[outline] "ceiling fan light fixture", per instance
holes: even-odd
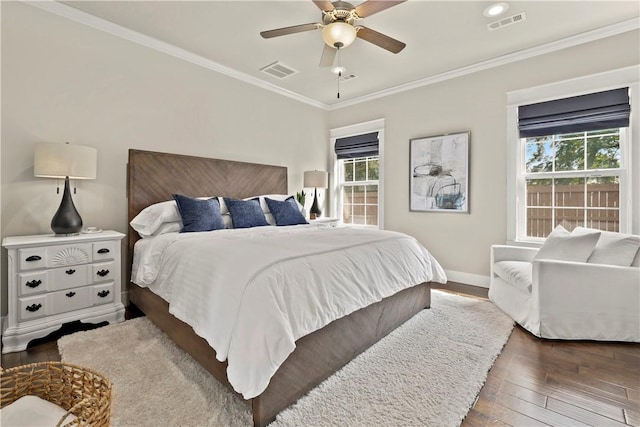
[[[491,5],[486,8],[483,13],[485,17],[495,17],[507,11],[509,7],[509,4],[505,2],[500,2]]]
[[[339,75],[343,75],[346,71],[346,68],[341,66],[336,66],[330,69],[333,74]]]
[[[322,30],[322,36],[325,43],[331,47],[336,47],[336,43],[341,43],[340,49],[346,47],[353,43],[358,32],[354,26],[344,22],[336,21],[325,26]]]

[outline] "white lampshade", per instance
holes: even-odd
[[[36,147],[34,158],[34,176],[38,177],[53,178],[88,179],[95,179],[97,170],[97,149],[85,146],[59,143],[39,143]]]
[[[304,171],[304,187],[309,188],[313,187],[316,188],[328,188],[328,172],[315,170],[313,171]]]
[[[346,47],[353,43],[358,32],[354,26],[344,22],[336,21],[325,26],[322,31],[322,36],[326,44],[331,47],[335,47],[336,43],[341,43],[340,49]]]

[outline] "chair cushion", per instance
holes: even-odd
[[[640,246],[640,236],[612,232],[602,231],[599,239],[592,253],[586,262],[591,263],[614,265],[627,267],[631,266],[637,256]],[[571,234],[574,235],[582,235],[594,232],[597,230],[581,227],[576,227]]]
[[[0,409],[2,424],[8,426],[55,426],[58,422],[66,413],[64,409],[48,401],[36,396],[27,395]],[[65,420],[64,425],[77,418],[71,413]]]
[[[532,263],[524,261],[499,261],[494,264],[494,273],[498,275],[502,279],[525,293],[531,293],[532,281]]]
[[[536,260],[545,259],[579,262],[586,262],[589,257],[592,253],[602,232],[594,230],[584,234],[571,234],[563,227],[559,225],[548,235],[535,257]]]

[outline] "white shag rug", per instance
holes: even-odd
[[[487,373],[506,342],[513,328],[513,322],[490,302],[432,290],[431,309],[423,311],[363,353],[279,415],[270,426],[369,426],[373,425],[416,426],[458,426],[465,417],[486,379]],[[149,321],[144,317],[63,337],[58,342],[63,361],[88,367],[105,374],[113,383],[112,422],[113,426],[252,426],[250,407],[220,384]]]

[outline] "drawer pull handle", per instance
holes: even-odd
[[[110,251],[110,250],[106,248],[102,248],[97,251],[98,254],[102,254],[109,253]]]
[[[65,294],[66,296],[71,298],[72,297],[76,295],[76,292],[69,292]]]
[[[29,306],[25,307],[27,311],[31,312],[35,312],[39,310],[42,306],[42,304],[38,304],[40,303],[36,304],[33,304]]]
[[[65,271],[66,274],[71,275],[75,273],[77,271],[74,269],[70,269]]]
[[[35,255],[33,255],[26,258],[27,263],[28,262],[38,261],[42,259],[41,256]]]
[[[110,291],[108,290],[105,290],[98,292],[97,295],[102,298],[103,298],[109,295]]]
[[[35,288],[39,286],[43,282],[40,280],[33,280],[25,283],[26,286],[31,288]]]
[[[108,269],[106,270],[102,269],[104,270],[100,270],[95,273],[101,277],[103,277],[109,274],[109,270]]]

